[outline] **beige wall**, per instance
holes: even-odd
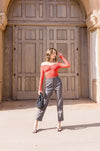
[[[95,43],[93,47],[92,45],[92,49],[94,46],[93,53],[93,57],[95,58],[94,61],[95,59],[94,65],[93,72],[95,72],[92,80],[92,96],[93,100],[94,100],[98,103],[100,103],[100,29],[96,29],[95,32],[95,39],[92,34],[93,43]]]
[[[89,56],[90,60],[89,58],[89,82],[90,94],[90,98],[92,98],[93,100],[92,91],[92,83],[93,79],[96,79],[96,73],[97,75],[96,70],[96,46],[95,48],[96,44],[97,34],[96,30],[93,31],[89,33],[90,35],[89,34],[90,38],[90,43]]]
[[[2,76],[3,73],[3,55],[2,42],[3,44],[2,39],[2,31],[0,29],[0,102],[1,104],[2,96],[2,81],[3,77],[2,79],[3,75]]]
[[[95,29],[92,31],[90,31],[88,32],[89,38],[88,46],[89,45],[88,49],[89,53],[88,51],[89,57],[89,97],[98,103],[100,103],[100,43],[99,45],[100,37],[100,29]]]

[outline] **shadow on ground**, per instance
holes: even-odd
[[[91,127],[100,127],[100,123],[90,123],[88,124],[75,125],[63,126],[62,127],[62,131],[66,129],[71,130],[79,130]],[[54,129],[58,129],[55,127],[52,127],[48,128],[38,129],[38,132],[50,130]]]
[[[0,105],[0,111],[9,110],[24,109],[31,108],[35,108],[36,106],[36,100],[20,100],[16,101],[10,100],[7,100],[3,101]],[[96,107],[98,106],[97,103],[96,103],[90,99],[88,98],[84,98],[86,99],[71,100],[64,100],[64,105],[68,107],[71,106],[82,106],[87,107],[85,106],[90,107]],[[56,106],[57,103],[56,100],[50,100],[49,103],[48,107],[49,106]]]

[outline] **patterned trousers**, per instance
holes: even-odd
[[[38,111],[36,115],[36,118],[35,119],[39,121],[42,121],[44,114],[49,102],[50,98],[51,94],[52,95],[54,89],[55,91],[57,102],[57,107],[58,121],[63,121],[64,117],[63,119],[63,105],[62,90],[62,82],[60,78],[61,77],[56,76],[58,77],[48,78],[46,80],[45,90],[44,97],[44,105],[43,109],[38,109]]]

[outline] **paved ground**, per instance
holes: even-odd
[[[55,100],[51,100],[44,116],[43,122],[39,122],[39,132],[36,134],[32,134],[33,123],[35,115],[37,110],[35,106],[35,102],[31,100],[27,101],[4,101],[0,107],[0,151],[57,151],[99,151],[100,149],[100,104],[97,104],[88,99],[82,100],[65,100],[64,103],[64,120],[62,123],[63,131],[61,132],[57,132],[56,129],[57,116],[56,111],[56,102]]]

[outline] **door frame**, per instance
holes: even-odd
[[[14,100],[17,100],[17,78],[16,80],[17,76],[15,75],[17,70],[16,67],[16,63],[17,61],[16,58],[17,60],[16,55],[16,46],[17,48],[16,44],[17,46],[15,38],[15,34],[17,34],[16,31],[17,33],[16,27],[19,27],[19,25],[17,26],[18,25],[14,25],[13,28],[13,78],[12,82],[13,80],[12,86],[13,84],[12,95]],[[78,53],[78,59],[77,57],[78,61],[78,69],[77,70],[80,76],[80,38],[79,39],[80,33],[80,27],[78,26],[73,26],[76,27],[77,33],[78,34],[76,43],[78,50],[76,50]],[[80,82],[81,78],[80,80],[81,77],[79,77],[81,76],[77,77],[78,79],[77,94],[77,95],[74,99],[78,98],[77,99],[80,97],[80,85],[81,87]],[[47,34],[47,29],[52,26],[42,26],[42,27],[46,27],[46,32]],[[47,37],[46,39],[46,44],[45,42],[47,48]],[[63,26],[58,26],[60,25],[56,26],[61,28]],[[41,27],[41,26],[42,25],[38,26],[36,27]],[[45,49],[43,53],[45,54]],[[32,26],[35,27],[37,26]],[[68,27],[70,26],[65,26]],[[65,27],[64,25],[63,27]],[[59,74],[60,76],[60,73]],[[36,97],[37,99],[37,96]]]

